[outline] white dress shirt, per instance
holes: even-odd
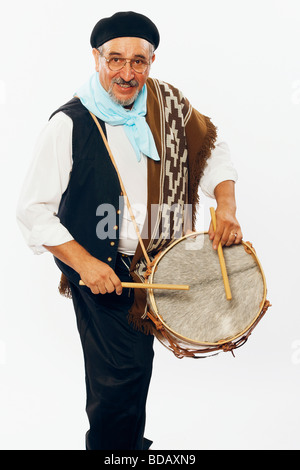
[[[26,242],[36,255],[47,251],[42,245],[55,246],[74,240],[66,228],[61,224],[57,214],[62,195],[67,188],[72,168],[72,138],[73,124],[72,119],[62,112],[59,112],[46,124],[37,141],[34,152],[34,157],[26,177],[20,196],[17,211],[17,219],[22,233]],[[147,207],[147,158],[143,154],[140,162],[138,162],[134,151],[125,133],[123,126],[111,126],[106,123],[107,139],[113,154],[138,225],[141,230],[145,220]],[[201,189],[206,196],[214,198],[214,189],[221,182],[227,180],[237,181],[237,173],[232,163],[227,143],[218,141],[206,165],[200,183]],[[119,246],[119,251],[129,254],[134,254],[137,244],[137,237],[128,212],[125,209],[121,226]]]

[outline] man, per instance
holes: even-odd
[[[217,201],[217,230],[210,229],[210,237],[215,249],[219,242],[228,246],[241,241],[242,233],[235,215],[236,209],[234,190],[236,176],[226,144],[216,141],[216,129],[209,119],[194,109],[178,89],[163,82],[148,78],[159,42],[159,32],[151,20],[135,12],[120,12],[97,23],[90,37],[96,71],[87,83],[77,90],[76,96],[54,113],[38,140],[34,159],[23,189],[18,210],[18,221],[27,242],[36,254],[51,251],[62,273],[61,291],[69,293],[73,300],[85,361],[87,397],[87,410],[90,426],[86,439],[86,449],[148,449],[152,442],[144,438],[146,400],[152,371],[153,349],[152,323],[147,316],[147,301],[145,289],[123,289],[121,282],[139,280],[143,274],[138,270],[145,260],[143,247],[151,258],[175,237],[177,219],[170,211],[165,215],[161,208],[175,205],[191,208],[191,220],[186,222],[182,233],[194,229],[199,183],[206,194]],[[124,192],[121,180],[134,214],[134,221],[123,202]],[[109,149],[100,134],[101,128],[107,138]],[[143,239],[139,243],[134,222]]]

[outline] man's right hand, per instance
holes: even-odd
[[[84,284],[89,287],[94,294],[99,294],[112,293],[114,290],[119,296],[122,292],[122,288],[121,281],[110,266],[89,254],[79,243],[74,240],[55,246],[50,246],[44,245],[46,249],[52,253],[56,257],[79,273]]]
[[[102,294],[111,293],[115,291],[119,296],[122,292],[122,288],[121,281],[115,273],[113,269],[107,264],[95,258],[91,257],[88,261],[84,262],[82,267],[79,272],[81,279],[84,283],[84,284],[90,288],[93,294]]]

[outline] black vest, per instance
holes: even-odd
[[[123,200],[119,180],[100,133],[89,112],[81,103],[79,99],[74,98],[53,113],[50,118],[58,112],[62,111],[73,120],[72,149],[73,166],[68,186],[62,197],[57,216],[76,241],[86,249],[91,255],[108,264],[114,269],[116,260],[120,228]],[[68,279],[78,285],[80,277],[78,273],[55,257],[55,262]],[[106,134],[104,121],[99,120],[102,128]]]

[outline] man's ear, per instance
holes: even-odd
[[[95,69],[98,73],[99,71],[99,59],[100,55],[98,50],[95,48],[93,48],[92,51],[94,57],[95,63]]]

